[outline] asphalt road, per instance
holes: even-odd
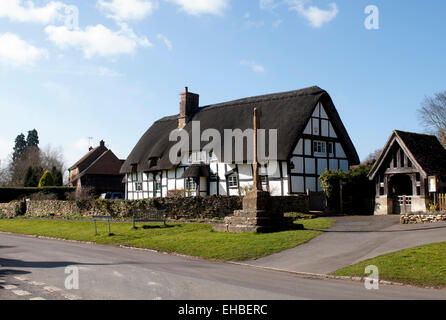
[[[314,280],[291,274],[223,263],[219,263],[158,253],[91,244],[76,243],[0,233],[0,299],[55,299],[59,300],[72,299],[141,299],[146,300],[159,299],[212,300],[265,299],[269,300],[282,299],[446,299],[446,290],[437,290],[381,285],[379,290],[367,290],[363,283],[339,280]],[[74,273],[64,273],[69,266],[77,267],[79,274],[79,289],[68,290],[65,286],[67,278]]]
[[[324,234],[313,239],[307,243],[260,259],[249,261],[249,264],[293,271],[325,274],[373,257],[400,250],[426,244],[446,241],[446,222],[440,222],[432,224],[423,224],[403,225],[399,224],[399,216],[357,216],[355,217],[341,217],[335,218],[336,224],[328,230],[323,230]]]

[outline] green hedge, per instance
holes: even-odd
[[[0,203],[7,203],[14,200],[18,200],[36,193],[52,194],[56,195],[58,200],[66,200],[66,193],[69,193],[75,191],[75,187],[40,187],[42,188],[35,187],[31,187],[27,188],[23,187],[11,188],[8,187],[4,188],[0,188]]]

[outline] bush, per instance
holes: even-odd
[[[39,182],[38,187],[43,187],[54,186],[54,179],[50,171],[46,170],[40,179]]]
[[[16,200],[18,200],[29,197],[35,193],[54,194],[57,198],[57,200],[66,200],[66,196],[65,194],[73,191],[76,189],[73,187],[59,187],[27,188],[23,187],[15,188],[5,187],[0,189],[0,203],[7,203]]]
[[[326,170],[319,178],[327,199],[329,210],[340,210],[340,185],[343,184],[343,202],[344,212],[349,213],[365,213],[370,214],[369,210],[372,209],[367,206],[367,201],[374,198],[375,192],[375,188],[373,182],[370,181],[367,176],[371,169],[371,165],[369,164],[358,166],[345,173],[341,170],[336,171],[330,170]]]

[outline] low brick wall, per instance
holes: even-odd
[[[242,209],[242,197],[236,196],[211,196],[207,197],[173,198],[162,198],[133,201],[105,200],[83,201],[61,201],[53,200],[27,201],[26,215],[39,216],[52,215],[59,217],[78,215],[84,216],[99,215],[110,215],[115,218],[127,218],[131,217],[133,208],[147,209],[153,207],[166,211],[170,219],[205,219],[222,218],[232,215],[234,211]],[[279,212],[309,212],[309,200],[307,196],[291,196],[289,197],[271,197],[271,205]]]
[[[446,213],[444,214],[422,214],[406,215],[402,215],[400,218],[400,223],[403,224],[414,224],[433,223],[442,221],[446,221]]]

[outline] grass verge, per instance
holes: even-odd
[[[438,243],[421,246],[403,250],[388,254],[382,255],[336,271],[332,274],[340,276],[365,276],[364,272],[366,267],[370,265],[378,266],[380,279],[414,285],[423,286],[446,287],[446,242]]]
[[[113,236],[108,236],[108,223],[97,223],[99,235],[95,235],[93,222],[75,221],[17,220],[0,220],[0,231],[31,235],[36,235],[71,240],[94,242],[100,244],[124,245],[150,249],[166,252],[173,252],[200,257],[212,260],[233,260],[240,261],[263,257],[305,243],[323,232],[309,229],[314,228],[321,229],[331,227],[334,223],[332,219],[322,218],[317,219],[301,221],[306,230],[294,230],[267,234],[247,233],[238,234],[214,232],[210,224],[169,224],[167,228],[159,224],[139,224],[138,230],[132,230],[130,223],[113,223],[111,229]]]

